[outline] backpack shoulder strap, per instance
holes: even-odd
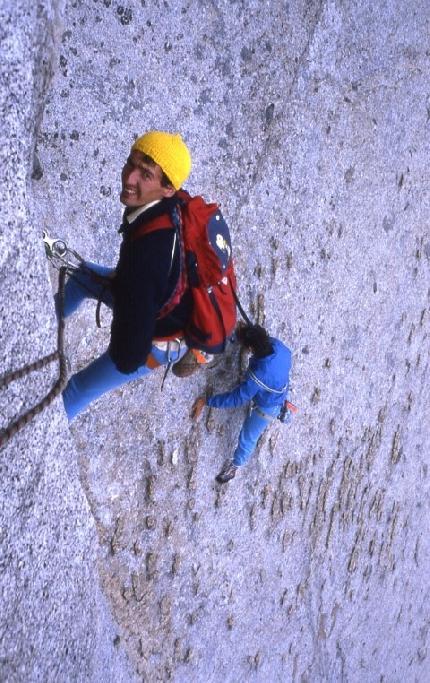
[[[180,205],[185,205],[189,203],[189,202],[192,198],[190,194],[186,191],[182,189],[181,189],[177,191],[175,196],[176,196],[179,201]]]
[[[171,216],[167,213],[166,213],[138,226],[133,232],[131,239],[134,240],[155,231],[162,229],[171,229],[174,227]]]

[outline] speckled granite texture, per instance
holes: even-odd
[[[231,228],[243,304],[294,350],[292,399],[301,410],[289,427],[273,424],[246,470],[222,490],[213,479],[234,444],[243,413],[211,411],[193,425],[188,409],[199,392],[225,390],[239,379],[240,360],[233,348],[218,368],[182,381],[170,375],[161,394],[159,373],[101,399],[67,429],[60,401],[14,442],[2,480],[8,492],[17,490],[18,460],[55,463],[47,468],[53,490],[64,491],[64,509],[37,484],[37,519],[46,519],[44,542],[64,554],[60,572],[97,573],[117,627],[116,652],[126,652],[134,672],[143,681],[351,681],[428,681],[429,577],[429,292],[430,232],[429,228],[430,6],[423,0],[408,4],[399,0],[255,2],[130,2],[74,0],[61,7],[62,27],[53,15],[44,20],[56,29],[55,72],[49,85],[36,79],[45,107],[17,95],[29,112],[22,115],[12,158],[3,138],[2,155],[7,160],[12,240],[2,233],[2,336],[7,364],[51,348],[55,328],[43,250],[36,237],[42,228],[64,238],[86,258],[113,266],[118,252],[120,170],[134,136],[151,127],[181,131],[193,152],[194,168],[187,189],[219,202]],[[73,370],[83,366],[109,343],[109,315],[104,310],[102,331],[95,328],[93,304],[87,304],[68,325],[68,350]],[[45,609],[43,593],[35,590],[23,602],[18,567],[9,563],[6,606],[24,616]],[[23,157],[24,124],[31,127],[31,111],[39,112],[31,181]],[[100,539],[98,567],[77,560],[89,537],[92,517]],[[55,541],[55,531],[70,523],[64,513],[73,504],[73,519],[83,524],[80,542]],[[20,547],[26,512],[15,506],[11,550]],[[38,550],[30,579],[35,586],[50,575]],[[79,609],[80,619],[71,618],[71,629],[94,628],[94,615]],[[56,658],[56,643],[32,660],[45,667]],[[21,394],[11,394],[6,407],[20,408]],[[15,629],[15,643],[23,650],[27,638]],[[38,628],[38,635],[51,644],[50,631]],[[84,646],[72,630],[75,651]]]
[[[81,484],[77,454],[69,432],[61,401],[57,399],[46,411],[12,439],[0,452],[0,680],[10,683],[61,681],[132,681],[135,676],[120,644],[122,628],[112,620],[112,610],[101,590],[97,568],[98,544],[93,517]],[[36,360],[54,350],[56,345],[56,326],[46,262],[40,240],[40,228],[30,215],[35,203],[31,188],[32,161],[35,133],[42,114],[44,97],[50,81],[61,7],[41,2],[31,8],[27,2],[16,2],[12,7],[0,6],[0,30],[2,45],[0,92],[2,119],[0,138],[2,220],[0,227],[0,333],[1,345],[0,374]],[[40,370],[0,391],[0,428],[4,427],[13,417],[33,405],[45,395],[59,374],[56,363],[51,367]]]

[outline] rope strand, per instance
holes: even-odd
[[[59,313],[57,339],[57,350],[41,359],[22,367],[18,370],[7,373],[0,377],[0,389],[8,386],[8,384],[17,379],[21,379],[35,370],[41,369],[55,360],[59,359],[59,376],[53,387],[44,398],[18,418],[10,422],[4,429],[0,430],[0,449],[23,427],[50,405],[53,401],[63,390],[67,382],[67,363],[64,351],[64,333],[65,329],[64,312],[65,280],[67,268],[63,265],[59,270],[59,283],[58,287],[59,297]]]

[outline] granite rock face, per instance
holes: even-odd
[[[225,488],[216,486],[214,476],[234,446],[244,412],[209,411],[195,424],[188,419],[191,402],[202,390],[223,391],[238,381],[244,361],[232,347],[219,367],[184,381],[169,375],[160,394],[160,373],[103,397],[67,428],[60,400],[1,453],[12,529],[5,592],[15,646],[25,650],[30,633],[45,641],[43,656],[31,654],[36,679],[39,666],[55,666],[58,642],[30,615],[27,633],[16,624],[27,615],[50,613],[37,586],[71,571],[97,592],[91,529],[94,518],[99,540],[98,578],[117,625],[116,653],[126,653],[139,680],[212,681],[425,681],[429,679],[429,469],[429,274],[430,250],[428,173],[430,104],[429,6],[427,2],[304,2],[129,2],[76,0],[59,9],[62,25],[49,4],[42,18],[34,9],[29,20],[50,29],[32,34],[30,52],[37,65],[48,33],[55,72],[51,79],[27,75],[35,96],[31,102],[18,87],[16,97],[28,107],[17,119],[14,156],[2,140],[11,213],[2,251],[2,334],[7,366],[51,350],[55,327],[43,249],[37,238],[42,227],[63,238],[87,259],[114,266],[118,251],[120,170],[134,136],[152,127],[182,132],[191,149],[195,165],[187,189],[219,202],[231,228],[242,303],[294,350],[291,398],[301,410],[290,426],[271,425],[248,466]],[[103,330],[95,330],[93,303],[85,304],[67,327],[68,353],[75,371],[107,347],[110,315],[103,313]],[[102,623],[96,597],[86,613],[77,607],[89,596],[66,591],[64,623],[69,599],[80,618],[70,617],[74,653],[84,646],[89,667],[91,646],[78,635]],[[14,559],[21,547],[27,567],[31,553],[24,534],[38,535],[44,519],[44,549],[38,548],[28,589]],[[27,395],[8,393],[5,411],[20,410]],[[24,510],[27,493],[17,500],[20,487],[33,493],[34,510]],[[30,167],[28,144],[36,127],[37,141]],[[81,678],[105,680],[86,668]],[[8,85],[13,97],[20,77]],[[41,389],[31,379],[29,392]],[[43,568],[46,552],[53,564]],[[41,476],[34,481],[35,461]]]
[[[0,451],[0,594],[0,680],[9,682],[50,681],[130,681],[135,677],[123,650],[115,645],[121,638],[121,629],[112,620],[111,611],[101,590],[97,567],[98,545],[93,516],[81,484],[78,458],[63,411],[61,399],[57,399],[51,406],[10,440]],[[31,187],[32,162],[36,131],[40,122],[46,93],[52,74],[60,9],[48,3],[16,2],[13,7],[0,7],[2,48],[1,87],[2,126],[0,134],[2,223],[0,229],[1,296],[0,301],[1,375],[45,356],[56,349],[56,325],[48,272],[40,238],[40,229],[33,219],[34,200]],[[0,429],[42,399],[57,379],[58,369],[55,363],[10,384],[0,391]]]

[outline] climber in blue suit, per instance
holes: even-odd
[[[234,477],[238,468],[246,464],[255,448],[259,438],[272,421],[277,418],[287,397],[291,362],[291,351],[280,340],[269,336],[266,330],[258,325],[242,324],[237,328],[236,336],[239,343],[252,353],[244,381],[231,391],[208,397],[199,397],[194,403],[192,415],[196,420],[205,405],[215,408],[237,408],[252,401],[252,409],[244,421],[232,459],[226,463],[216,479],[220,483],[225,483]]]

